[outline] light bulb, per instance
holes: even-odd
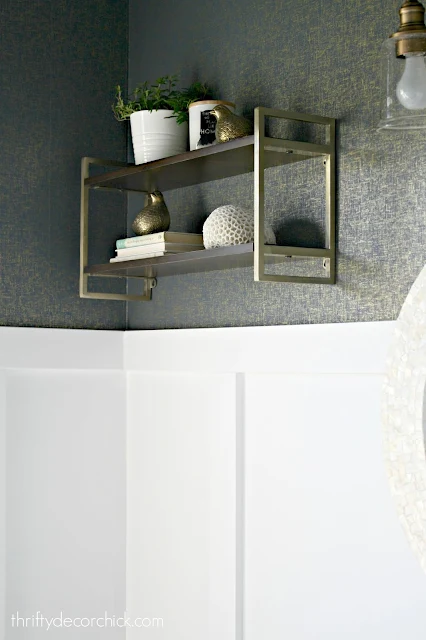
[[[406,56],[405,69],[403,74],[397,85],[397,97],[399,101],[406,109],[411,110],[422,109],[426,108],[426,68],[423,56],[415,55],[410,56]]]

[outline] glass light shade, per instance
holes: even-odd
[[[379,130],[409,130],[426,129],[426,33],[413,33],[399,34],[387,39],[383,45],[383,84],[382,91],[383,99],[381,120],[379,124]],[[396,56],[399,51],[407,52],[403,57]]]

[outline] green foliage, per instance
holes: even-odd
[[[208,86],[199,82],[197,82],[180,91],[174,91],[169,97],[168,102],[173,111],[173,116],[176,117],[178,124],[188,121],[189,117],[188,107],[193,102],[211,98],[211,91]]]
[[[151,85],[147,82],[137,86],[127,101],[123,99],[121,87],[118,85],[116,88],[116,100],[112,107],[115,118],[119,121],[123,121],[129,119],[131,114],[138,111],[147,110],[150,112],[162,109],[173,110],[172,117],[176,118],[178,125],[188,120],[188,108],[190,103],[199,100],[207,99],[211,97],[211,91],[206,85],[199,82],[193,83],[190,87],[180,90],[175,89],[178,80],[178,76],[165,76],[156,80],[155,84]]]

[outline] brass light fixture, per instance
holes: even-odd
[[[399,30],[388,38],[383,45],[384,61],[384,69],[385,99],[382,110],[382,118],[379,124],[379,129],[397,130],[406,129],[421,129],[426,128],[426,40],[425,9],[422,3],[417,0],[406,0],[400,10],[400,23]]]

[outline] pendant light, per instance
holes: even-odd
[[[422,3],[415,0],[406,0],[400,10],[400,25],[399,30],[388,38],[383,45],[383,91],[384,99],[382,107],[382,118],[379,124],[379,129],[386,130],[405,130],[426,128],[426,42],[425,9]]]

